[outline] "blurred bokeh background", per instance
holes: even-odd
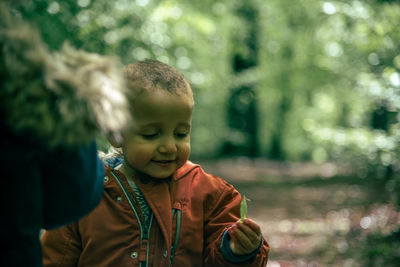
[[[400,3],[396,1],[370,0],[303,0],[299,1],[285,0],[205,0],[201,1],[177,0],[74,0],[62,1],[46,0],[13,2],[14,11],[41,31],[43,38],[51,49],[59,49],[66,40],[75,47],[98,53],[118,56],[125,64],[148,58],[154,58],[174,66],[188,77],[194,87],[196,103],[193,123],[191,160],[203,163],[205,169],[220,175],[232,183],[252,200],[249,204],[249,215],[259,222],[271,247],[269,267],[292,266],[400,266],[400,146]],[[100,145],[106,150],[107,144],[100,138]]]

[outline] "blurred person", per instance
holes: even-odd
[[[110,136],[109,141],[114,147],[122,149],[122,154],[108,155],[103,159],[106,165],[105,190],[101,203],[95,210],[78,222],[45,233],[42,240],[44,259],[44,266],[154,266],[158,267],[169,266],[266,266],[269,248],[261,233],[259,225],[251,219],[239,220],[241,197],[235,188],[219,177],[206,173],[200,166],[189,161],[191,124],[194,101],[191,85],[183,75],[168,65],[155,60],[145,60],[128,65],[125,70],[132,108],[133,123],[123,132],[121,141]]]
[[[11,10],[5,3],[0,3],[0,130],[0,167],[3,178],[0,195],[1,214],[0,227],[0,266],[42,266],[42,254],[39,234],[42,228],[50,229],[75,221],[95,208],[99,202],[103,193],[104,167],[97,155],[95,136],[101,131],[113,132],[117,133],[129,116],[124,93],[125,88],[121,68],[116,60],[76,50],[66,45],[60,52],[50,53],[39,37],[39,33],[25,22],[13,15]]]

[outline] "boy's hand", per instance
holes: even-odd
[[[261,237],[261,230],[258,224],[250,219],[246,218],[243,222],[238,221],[229,228],[228,232],[231,238],[230,243],[230,247],[233,253],[237,255],[245,255],[251,253],[258,248],[260,243]]]

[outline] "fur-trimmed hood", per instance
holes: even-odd
[[[126,88],[124,79],[122,66],[116,58],[102,56],[75,49],[66,44],[59,52],[51,53],[41,39],[38,31],[25,22],[13,16],[8,5],[0,3],[0,97],[0,114],[4,124],[12,131],[16,133],[23,131],[28,132],[37,136],[50,146],[82,144],[92,140],[100,132],[109,132],[118,133],[127,123],[129,119],[128,102],[125,95]]]

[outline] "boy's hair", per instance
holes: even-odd
[[[140,61],[127,65],[124,70],[127,81],[128,88],[132,90],[132,97],[134,97],[138,94],[144,91],[165,90],[173,94],[180,95],[188,94],[193,97],[192,87],[184,75],[174,68],[157,60],[148,59]]]

